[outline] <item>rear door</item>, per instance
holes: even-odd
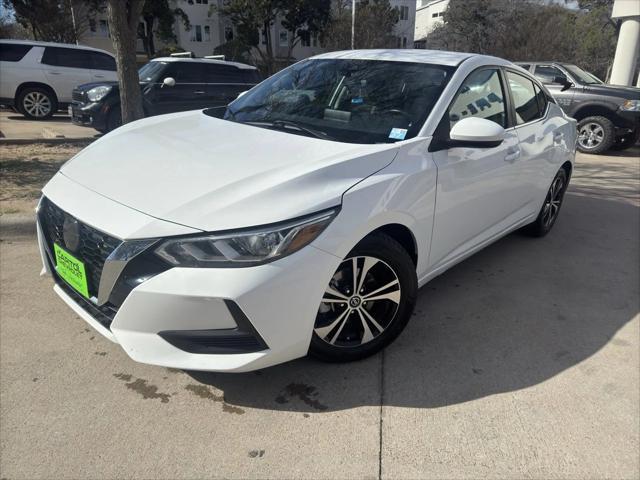
[[[207,98],[208,93],[203,62],[190,62],[182,61],[169,63],[161,77],[153,87],[153,96],[152,101],[154,114],[161,114],[205,108],[210,103]],[[171,87],[162,84],[163,80],[168,77],[175,79],[175,85]]]
[[[552,112],[552,107],[556,107],[549,99],[541,87],[529,78],[507,68],[506,72],[515,120],[515,130],[518,136],[521,151],[520,166],[520,178],[519,183],[526,200],[525,215],[537,214],[551,180],[557,171],[560,155],[559,148],[565,142],[564,132],[569,122],[563,117]]]
[[[74,48],[54,47],[46,46],[41,61],[48,83],[55,91],[59,102],[68,103],[71,101],[71,94],[73,89],[78,85],[91,82],[93,80],[92,71],[92,62],[88,51]]]
[[[449,129],[459,120],[469,117],[478,117],[493,121],[506,128],[504,142],[497,147],[483,148],[454,147],[434,152],[433,157],[438,169],[435,219],[429,261],[432,268],[439,268],[465,255],[469,250],[502,232],[520,218],[523,197],[519,183],[520,175],[520,153],[517,134],[510,126],[508,104],[503,75],[498,67],[486,67],[475,71],[464,81],[439,128]]]
[[[115,59],[111,56],[104,53],[89,51],[92,63],[92,76],[94,81],[117,81],[116,64]]]

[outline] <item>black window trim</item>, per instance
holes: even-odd
[[[547,119],[550,108],[549,104],[554,102],[550,101],[550,96],[546,90],[538,80],[532,74],[526,75],[525,74],[507,66],[502,68],[505,80],[509,80],[506,77],[506,73],[509,72],[525,78],[529,80],[543,92],[547,98],[547,105],[545,110],[542,115],[538,118],[522,124],[517,124],[516,117],[515,106],[511,95],[511,91],[507,81],[510,109],[513,121],[513,125],[504,129],[507,130],[516,129],[525,126],[533,124]]]

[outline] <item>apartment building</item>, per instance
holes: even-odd
[[[448,6],[449,0],[417,0],[415,16],[415,48],[425,48],[426,38],[436,26],[443,22],[444,12]]]

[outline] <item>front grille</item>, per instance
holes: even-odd
[[[85,93],[79,90],[75,89],[72,92],[72,102],[75,103],[86,103]]]
[[[106,259],[121,242],[121,241],[87,225],[79,221],[58,207],[45,197],[43,196],[38,215],[41,226],[52,261],[54,251],[53,244],[56,243],[70,252],[84,263],[88,282],[88,289],[90,296],[97,297],[101,274]],[[72,248],[66,243],[63,231],[65,220],[77,221],[79,229],[79,239],[77,248]]]

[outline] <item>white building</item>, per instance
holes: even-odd
[[[199,56],[212,55],[215,48],[234,38],[234,30],[230,21],[219,16],[211,7],[217,4],[219,0],[172,0],[172,6],[180,8],[188,15],[191,29],[186,29],[181,19],[176,18],[174,29],[178,46]],[[399,10],[399,20],[394,29],[394,34],[397,39],[397,48],[413,48],[416,17],[416,0],[390,0],[391,5]],[[106,11],[89,20],[89,26],[79,43],[113,52],[114,48],[110,36]],[[289,44],[292,34],[283,27],[280,21],[276,21],[271,28],[272,47],[275,58],[285,60],[289,52]],[[310,36],[297,42],[291,53],[292,59],[299,60],[325,51],[317,37]],[[143,42],[139,39],[136,44],[139,61],[146,61]],[[266,48],[266,34],[261,30],[259,48]],[[156,38],[154,43],[156,51],[166,46]],[[140,28],[145,28],[142,20]]]
[[[448,6],[449,0],[417,0],[415,16],[415,48],[425,48],[426,38],[433,30],[436,26],[442,23],[444,12]]]

